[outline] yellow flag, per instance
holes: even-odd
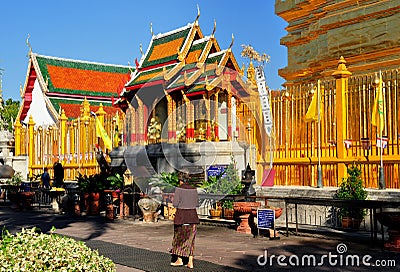
[[[379,78],[379,83],[377,88],[377,92],[375,98],[373,106],[371,122],[372,125],[377,127],[377,131],[379,135],[382,135],[382,133],[384,126],[384,109],[383,88],[383,84],[381,72]]]
[[[320,85],[319,81],[317,90],[313,95],[311,102],[305,116],[305,122],[309,122],[318,121],[318,96],[321,96],[320,97],[320,109],[324,108],[323,107],[323,103],[321,91],[319,87]],[[323,112],[321,109],[320,111],[320,115],[322,118],[322,114]]]
[[[101,137],[104,143],[106,149],[107,148],[108,150],[112,150],[112,142],[103,126],[102,125],[99,119],[96,116],[96,133],[97,137]]]

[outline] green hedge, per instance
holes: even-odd
[[[115,264],[109,259],[98,254],[98,252],[89,248],[82,242],[76,241],[70,238],[59,235],[53,233],[55,229],[54,226],[50,234],[45,234],[38,232],[36,228],[29,229],[25,229],[15,234],[11,234],[7,231],[3,231],[1,239],[0,264],[0,271],[116,271]]]

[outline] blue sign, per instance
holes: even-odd
[[[257,218],[258,228],[261,229],[274,229],[275,214],[275,210],[271,209],[258,209],[257,212]]]
[[[215,176],[219,175],[225,171],[228,166],[229,165],[211,165],[207,170],[207,180],[208,178],[208,177]],[[223,177],[225,176],[225,172],[222,176]]]

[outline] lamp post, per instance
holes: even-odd
[[[252,141],[251,137],[252,139],[251,131],[252,129],[251,124],[251,120],[249,117],[247,125],[247,129],[249,134],[249,162],[251,166],[252,164]]]

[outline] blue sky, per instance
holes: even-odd
[[[145,51],[151,39],[150,26],[152,22],[154,34],[166,32],[183,26],[194,21],[197,14],[196,4],[199,4],[201,14],[199,23],[204,35],[211,35],[214,19],[217,23],[216,38],[222,49],[227,48],[231,42],[232,32],[235,38],[233,50],[240,66],[249,62],[240,57],[241,44],[250,44],[260,53],[268,53],[272,61],[265,66],[268,87],[279,90],[284,81],[278,74],[278,69],[287,66],[287,48],[280,45],[280,38],[286,35],[286,22],[274,14],[274,0],[229,1],[225,0],[214,1],[208,0],[168,0],[137,1],[131,0],[70,0],[66,1],[42,0],[32,1],[20,0],[18,1],[2,1],[0,23],[0,68],[3,68],[3,99],[21,100],[18,87],[24,84],[28,65],[26,38],[30,34],[30,43],[34,53],[51,56],[105,63],[127,65],[129,61],[133,66],[135,57],[140,59],[139,46],[141,42]]]

